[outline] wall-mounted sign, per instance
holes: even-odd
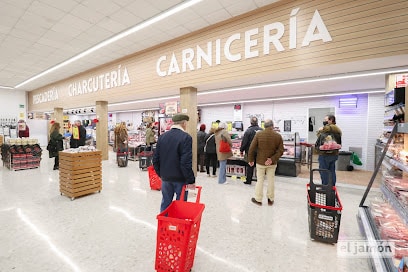
[[[33,95],[33,104],[37,104],[49,102],[53,101],[58,100],[58,90],[54,87],[49,90],[35,95]]]
[[[405,74],[401,75],[396,75],[396,88],[405,87],[408,85],[408,74]]]
[[[68,87],[69,96],[76,96],[108,89],[119,87],[130,84],[131,83],[127,68],[126,67],[122,68],[120,64],[117,70],[113,70],[109,72],[94,76],[90,77],[87,79],[69,84]]]
[[[160,56],[156,63],[156,72],[158,76],[163,77],[201,69],[205,62],[208,66],[221,65],[223,55],[227,61],[232,62],[263,56],[271,54],[273,50],[280,52],[290,49],[296,49],[298,38],[302,38],[301,47],[305,47],[309,46],[311,42],[320,40],[324,42],[331,42],[332,38],[318,10],[316,9],[308,25],[306,32],[300,32],[297,27],[297,14],[301,8],[294,8],[289,15],[289,26],[285,26],[283,22],[275,22],[265,25],[261,28],[255,28],[248,30],[243,33],[237,33],[233,34],[226,39],[217,39],[207,42],[205,49],[199,45],[184,49],[179,54],[174,52],[168,55]],[[232,48],[237,47],[233,44],[240,42],[238,41],[243,40],[244,46],[244,52],[233,52]],[[281,41],[286,40],[285,33],[289,41],[287,45]],[[181,59],[177,59],[176,55],[181,55]],[[257,46],[259,42],[262,46]],[[290,31],[285,32],[286,28]]]
[[[165,105],[165,114],[168,115],[172,115],[177,114],[178,110],[178,102],[176,101],[172,101],[174,102],[166,102]]]

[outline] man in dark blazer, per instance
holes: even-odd
[[[174,194],[176,194],[176,199],[179,200],[183,186],[189,183],[189,187],[194,188],[195,186],[195,178],[192,166],[192,138],[189,134],[185,132],[189,120],[189,116],[184,114],[176,114],[172,119],[174,123],[170,130],[166,132],[159,137],[153,157],[153,165],[156,172],[162,180],[162,200],[160,210],[162,212],[170,205],[173,200]],[[187,192],[185,195],[185,201],[187,198]]]

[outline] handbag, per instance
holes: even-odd
[[[48,144],[46,149],[50,152],[56,152],[57,150],[57,146],[56,146],[51,143],[51,139]]]
[[[225,137],[226,136],[221,135],[221,139],[219,148],[219,152],[222,153],[227,153],[231,151],[231,148]]]
[[[212,134],[208,137],[210,138],[207,138],[204,148],[204,152],[207,153],[207,145],[209,140],[213,137],[214,137],[214,134]]]

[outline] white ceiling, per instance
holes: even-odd
[[[15,87],[30,78],[70,58],[111,37],[184,1],[178,0],[65,0],[61,1],[51,0],[0,0],[0,86]],[[19,89],[29,91],[128,55],[225,20],[275,2],[278,0],[205,0],[177,14],[167,18],[143,30],[137,32],[51,73],[24,85]],[[264,98],[273,95],[296,95],[304,93],[316,93],[316,89],[326,92],[341,92],[367,89],[384,88],[384,75],[349,81],[342,80],[340,85],[337,81],[304,84],[300,93],[298,86],[283,86],[258,89],[253,92],[240,92],[233,96],[243,100],[254,98]],[[208,89],[251,84],[296,78],[301,78],[393,67],[406,65],[408,58],[387,58],[355,63],[351,65],[339,65],[327,67],[323,70],[301,71],[296,74],[280,74],[265,78],[254,78],[244,82],[226,82],[217,86],[209,84],[201,87]],[[198,103],[210,103],[216,101],[231,100],[231,94],[199,96]],[[137,105],[109,108],[113,110],[137,108]],[[157,106],[156,100],[153,106]]]
[[[61,1],[49,0],[0,0],[0,85],[14,87],[31,77],[56,65],[115,35],[148,19],[182,2],[181,0],[65,0]],[[277,0],[204,0],[185,10],[103,48],[88,56],[50,74],[23,86],[23,90],[32,90],[45,85],[106,63],[164,42],[272,3]]]

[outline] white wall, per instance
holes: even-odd
[[[21,119],[19,117],[20,112],[24,112],[24,115],[26,119],[27,117],[27,108],[26,93],[25,91],[13,90],[3,90],[2,88],[1,92],[0,107],[0,118],[16,118],[17,120]],[[19,105],[24,105],[24,108],[20,108]]]
[[[372,170],[374,169],[374,150],[375,140],[381,133],[383,128],[384,106],[384,98],[383,94],[357,95],[358,99],[358,107],[353,109],[342,109],[338,107],[339,96],[335,97],[326,97],[297,100],[275,101],[271,102],[242,104],[244,126],[244,130],[250,125],[249,120],[250,116],[256,115],[261,120],[272,119],[277,126],[283,131],[284,120],[291,120],[292,126],[292,132],[299,132],[300,138],[304,138],[309,142],[314,143],[315,138],[309,140],[308,125],[308,112],[309,108],[335,108],[335,113],[337,124],[341,128],[343,133],[342,142],[342,150],[348,151],[350,147],[362,147],[362,158],[363,166],[357,168]],[[223,105],[221,106],[201,107],[201,121],[209,128],[212,122],[218,119],[223,122],[228,121],[232,121],[234,112],[233,105]],[[320,120],[320,123],[316,123],[315,131],[322,125]]]
[[[44,120],[28,119],[26,123],[29,126],[30,138],[37,139],[39,140],[39,143],[41,147],[47,146],[48,142],[49,130],[49,122],[48,120]]]

